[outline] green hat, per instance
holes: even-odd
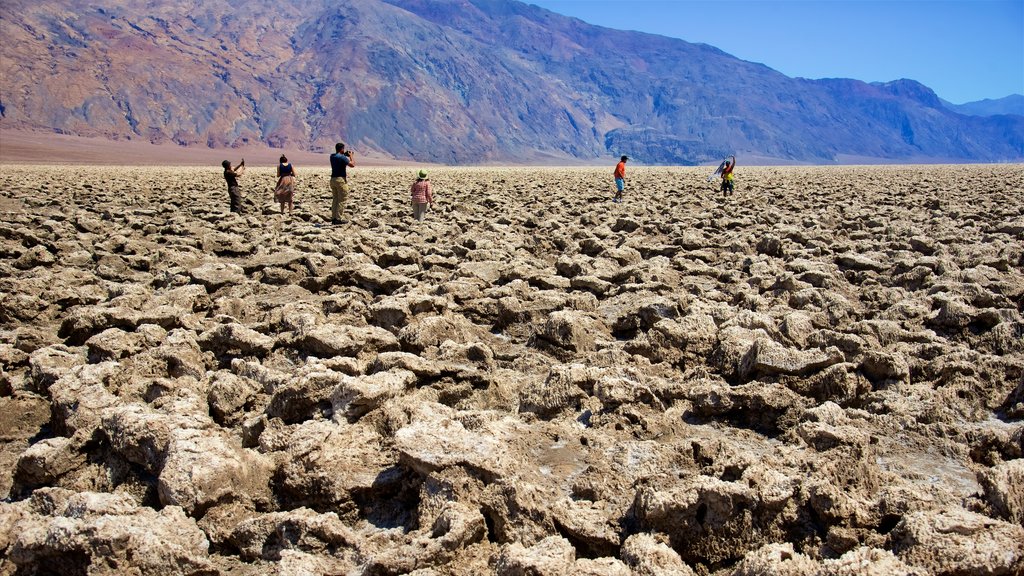
[[[427,171],[421,169],[418,173],[418,177],[421,179],[426,179],[427,177]]]

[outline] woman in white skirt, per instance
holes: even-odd
[[[295,169],[288,161],[287,157],[282,154],[277,170],[278,181],[275,189],[274,196],[280,205],[281,212],[283,215],[286,205],[290,214],[293,208],[295,181]]]

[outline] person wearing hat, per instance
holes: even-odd
[[[626,163],[629,159],[627,155],[622,155],[619,162],[616,166],[613,174],[616,186],[616,194],[613,200],[615,202],[621,202],[623,192],[625,184],[625,171]]]
[[[227,183],[230,202],[230,212],[241,213],[242,209],[241,205],[242,199],[237,177],[241,176],[245,168],[244,158],[240,163],[233,168],[229,160],[225,160],[221,163],[224,170],[224,177]]]
[[[339,142],[335,145],[336,152],[330,156],[331,171],[330,186],[332,193],[332,205],[331,224],[336,225],[341,223],[340,217],[350,189],[347,183],[347,167],[354,167],[354,152],[346,149],[345,143]]]
[[[423,220],[427,211],[428,207],[433,205],[433,199],[431,185],[428,177],[427,170],[419,170],[417,180],[411,185],[411,200],[414,218],[419,221]]]

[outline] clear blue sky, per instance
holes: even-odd
[[[711,45],[744,60],[762,63],[790,77],[821,78],[852,78],[869,82],[910,78],[932,88],[940,97],[955,104],[1024,93],[1024,0],[522,0],[532,4],[600,26],[653,33]]]

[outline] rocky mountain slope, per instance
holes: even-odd
[[[2,35],[0,127],[54,130],[63,133],[218,147],[263,143],[287,149],[328,150],[337,139],[397,158],[452,163],[604,158],[626,152],[645,163],[693,164],[734,152],[793,161],[828,163],[842,156],[913,160],[1003,161],[1024,158],[1024,118],[962,116],[945,108],[929,89],[909,80],[875,86],[854,80],[791,79],[765,66],[736,59],[712,47],[646,34],[605,29],[511,0],[353,0],[342,4],[325,0],[221,0],[156,3],[140,0],[112,3],[67,0],[43,3],[11,0],[0,5]]]

